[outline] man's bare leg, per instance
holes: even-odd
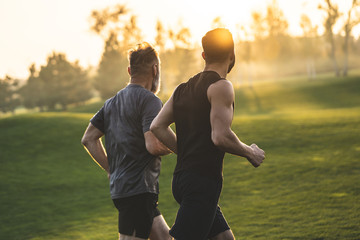
[[[135,237],[135,230],[132,236],[121,234],[119,232],[119,240],[146,240],[148,239],[144,239]]]
[[[169,233],[169,228],[162,215],[160,215],[154,218],[150,234],[150,240],[172,240],[172,238]],[[134,233],[132,236],[121,234],[119,234],[119,240],[147,240],[145,239],[135,237],[135,230]]]
[[[150,240],[171,240],[172,238],[169,233],[169,228],[162,215],[158,215],[160,216],[155,217],[153,221],[152,227],[150,235]]]
[[[210,239],[211,240],[235,240],[235,238],[231,230],[229,230],[231,229],[227,230],[221,233]]]

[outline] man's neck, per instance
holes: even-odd
[[[134,84],[139,85],[148,90],[151,91],[151,89],[152,85],[150,80],[146,78],[137,76],[138,77],[131,77],[130,82],[132,84]]]
[[[227,74],[228,68],[227,64],[221,63],[214,63],[210,64],[205,64],[204,71],[212,71],[217,72],[220,76],[222,78],[226,78]]]

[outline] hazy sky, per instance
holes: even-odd
[[[164,24],[165,28],[175,28],[180,22],[184,27],[189,27],[194,38],[194,42],[200,43],[201,37],[210,29],[212,20],[219,16],[236,37],[237,33],[237,25],[248,25],[251,20],[251,11],[265,11],[267,4],[273,0],[184,0],[178,1],[166,0],[46,0],[0,0],[0,79],[7,74],[19,78],[28,78],[28,68],[31,63],[36,63],[37,67],[46,63],[47,56],[53,51],[65,53],[70,61],[79,60],[82,66],[97,65],[103,50],[103,39],[89,31],[89,17],[92,10],[100,9],[117,4],[126,4],[133,14],[138,15],[138,22],[146,41],[154,42],[156,20],[160,19]],[[315,24],[321,25],[323,14],[316,8],[321,0],[277,0],[278,4],[283,11],[290,25],[290,33],[295,35],[300,33],[299,21],[301,14],[306,13]],[[352,0],[332,0],[339,4],[341,10],[346,10],[350,5]],[[358,26],[354,31],[356,36],[360,35],[360,30]]]

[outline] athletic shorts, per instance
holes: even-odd
[[[218,202],[222,187],[222,180],[214,180],[188,171],[184,171],[174,175],[172,185],[173,196],[180,205],[176,218],[175,223],[170,230],[170,235],[174,237],[177,240],[203,240],[211,238],[225,231],[230,229],[218,205]]]
[[[118,210],[119,214],[118,221],[118,225],[119,233],[126,235],[132,236],[135,230],[137,238],[148,239],[150,234],[154,217],[159,216],[160,212],[157,207],[158,203],[158,195],[151,193],[145,193],[141,194],[123,198],[113,199],[114,205]]]

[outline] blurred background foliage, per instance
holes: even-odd
[[[340,12],[338,6],[329,0],[323,0],[317,9],[323,13],[323,26],[318,26],[313,24],[310,16],[304,14],[299,21],[302,31],[302,36],[291,36],[288,31],[289,23],[275,0],[262,9],[257,10],[252,13],[251,25],[238,25],[237,31],[233,33],[236,44],[237,64],[229,76],[236,87],[244,83],[250,85],[255,81],[293,76],[305,75],[310,80],[315,79],[319,73],[332,72],[338,77],[347,76],[350,69],[360,69],[360,39],[355,39],[352,34],[352,29],[360,23],[360,0],[352,0],[352,6],[345,12]],[[6,76],[0,80],[0,113],[13,112],[17,109],[29,109],[33,111],[56,111],[66,110],[69,105],[82,105],[94,99],[106,99],[112,96],[129,82],[128,69],[127,51],[142,40],[142,32],[137,23],[137,18],[127,6],[119,4],[90,12],[89,28],[104,41],[104,49],[98,66],[83,69],[77,62],[69,62],[64,53],[52,52],[48,56],[46,65],[40,66],[33,64],[29,67],[29,75],[27,79],[15,79],[10,76]],[[158,20],[156,27],[156,36],[152,44],[159,50],[162,68],[161,76],[162,84],[160,95],[167,97],[176,86],[201,70],[203,63],[201,56],[201,46],[191,43],[192,35],[190,29],[180,22],[175,27],[165,28],[164,23]],[[215,17],[211,24],[213,28],[224,27],[221,17]],[[339,22],[343,24],[340,31],[334,32],[334,25]],[[320,35],[319,28],[325,29]]]

